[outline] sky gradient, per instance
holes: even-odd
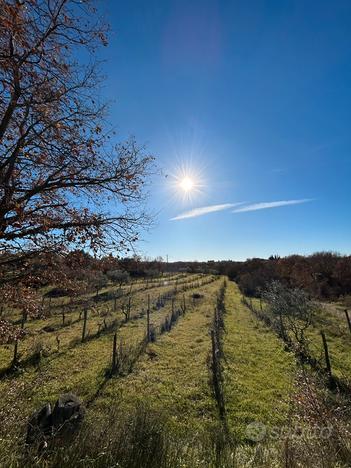
[[[155,215],[155,225],[138,247],[143,253],[152,256],[169,256],[169,260],[241,259],[296,253],[306,254],[322,250],[331,250],[351,254],[351,228],[350,211],[351,189],[351,4],[350,0],[309,2],[303,1],[207,1],[157,0],[127,2],[102,0],[102,9],[112,27],[109,45],[103,52],[105,80],[103,94],[112,101],[111,119],[121,139],[132,135],[155,156],[166,177],[157,176],[150,188],[150,209]],[[182,173],[190,173],[199,187],[190,198],[181,196],[180,190],[175,188],[174,178]]]

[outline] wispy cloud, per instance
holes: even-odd
[[[294,200],[287,200],[268,202],[262,202],[251,204],[245,205],[245,202],[231,203],[220,204],[216,205],[212,205],[196,208],[182,213],[170,219],[172,221],[180,220],[184,219],[197,217],[205,215],[211,213],[230,209],[231,208],[236,208],[231,212],[235,213],[255,211],[260,210],[301,204],[313,201],[313,199],[298,199]]]
[[[196,208],[186,212],[180,214],[175,217],[171,218],[171,221],[184,219],[196,217],[208,214],[209,213],[225,210],[243,204],[241,203],[224,203],[226,204],[213,205],[202,207]]]
[[[263,202],[252,204],[242,207],[236,209],[231,212],[235,213],[246,212],[280,207],[291,205],[295,205],[305,203],[312,201],[314,200],[312,199],[299,199],[295,200],[287,200],[281,201],[267,202]]]

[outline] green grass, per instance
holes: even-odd
[[[56,337],[58,336],[60,340],[60,351],[67,349],[71,346],[72,341],[80,338],[82,331],[82,321],[79,321],[79,316],[82,311],[82,306],[77,306],[71,311],[66,312],[65,322],[66,326],[62,326],[62,317],[61,312],[63,303],[67,302],[67,298],[57,298],[52,301],[50,314],[44,319],[36,319],[28,321],[25,326],[27,334],[24,340],[19,343],[19,349],[23,360],[29,357],[37,344],[41,344],[44,348],[45,355],[56,353],[57,347]],[[121,311],[121,305],[127,302],[127,297],[121,297],[117,302],[117,311],[112,310],[114,305],[112,300],[97,303],[94,308],[89,310],[88,332],[95,335],[105,319],[108,324],[116,319],[121,321],[124,317]],[[149,289],[145,289],[146,285],[136,288],[132,292],[132,315],[138,314],[142,309],[146,307],[147,294],[150,295],[151,302],[155,301],[159,295],[171,290],[174,288],[174,282],[166,280],[161,286],[151,284]],[[13,346],[0,346],[0,369],[6,369],[11,363],[13,356]],[[199,275],[188,275],[186,278],[182,277],[178,284],[180,287],[188,282],[198,281]],[[110,292],[117,288],[110,286],[104,289],[99,293]],[[42,329],[49,326],[56,329],[52,332],[46,332]],[[17,318],[16,313],[8,318]],[[129,291],[129,287],[125,286],[125,291]]]
[[[73,338],[80,338],[82,323],[79,323],[63,329],[66,335],[61,352],[52,352],[41,360],[39,365],[26,367],[22,373],[0,379],[0,392],[2,396],[0,403],[0,413],[4,420],[19,419],[18,428],[32,410],[47,401],[55,401],[60,393],[72,391],[84,402],[90,401],[106,382],[105,372],[111,361],[112,341],[113,329],[107,334],[96,337],[83,343],[77,342],[68,347]],[[128,345],[140,342],[144,337],[146,330],[146,316],[124,324],[118,331],[118,337]],[[168,303],[165,307],[151,313],[151,323],[158,327],[170,312],[172,304]],[[145,294],[149,293],[145,291],[137,294],[133,299],[139,313],[141,305],[145,306]],[[151,299],[155,300],[160,292],[165,292],[165,289],[160,290],[156,288],[149,291]],[[89,319],[88,329],[94,330],[96,326],[96,316]],[[179,293],[178,303],[183,299],[183,292]],[[191,294],[191,290],[184,293],[188,299]],[[215,288],[216,282],[208,286]]]
[[[329,352],[333,375],[348,385],[351,385],[351,355],[349,351],[351,344],[351,336],[346,319],[344,311],[344,307],[334,303],[317,303],[311,326],[305,332],[305,336],[308,344],[309,354],[319,362],[322,367],[325,367],[325,362],[324,351],[320,331],[323,330],[326,336]],[[258,299],[251,299],[254,307],[258,310],[260,309],[260,304]],[[290,338],[294,341],[293,333],[289,333]],[[267,308],[263,303],[263,311]],[[269,310],[265,312],[269,315]]]
[[[285,467],[289,449],[283,440],[268,440],[258,444],[248,443],[247,426],[253,422],[263,423],[270,428],[289,424],[294,418],[294,407],[289,403],[295,390],[296,364],[294,354],[284,351],[282,341],[241,303],[241,295],[235,283],[228,282],[225,297],[225,331],[223,335],[223,356],[222,360],[227,423],[231,438],[222,438],[224,433],[211,385],[211,377],[209,369],[211,345],[210,334],[217,294],[222,283],[220,280],[185,292],[187,307],[186,315],[181,315],[170,331],[158,336],[156,342],[148,345],[129,372],[107,378],[105,372],[111,362],[113,330],[82,343],[73,340],[81,336],[82,322],[74,323],[59,330],[62,335],[61,352],[55,351],[53,342],[49,353],[38,364],[24,367],[22,372],[0,379],[0,416],[2,423],[0,434],[0,452],[6,453],[5,466],[65,466],[69,467],[84,466],[103,467],[107,466],[167,468],[238,467]],[[49,460],[39,459],[36,452],[31,459],[17,442],[23,441],[23,433],[28,415],[47,401],[55,401],[59,394],[71,390],[88,406],[87,416],[78,437],[71,446],[51,454]],[[133,295],[133,319],[118,329],[118,336],[126,345],[141,342],[146,332],[146,316],[136,317],[142,306],[146,307],[146,299],[148,292],[153,300],[175,285],[135,291]],[[343,354],[347,349],[342,322],[336,323],[334,317],[320,315],[314,329],[318,331],[321,323],[330,330],[330,345],[340,344]],[[22,343],[29,350],[35,340],[44,336],[48,345],[55,337],[55,333],[42,334],[39,330],[47,321],[36,320],[27,324],[32,334]],[[151,323],[158,327],[172,311],[169,301],[166,306],[151,313]],[[88,328],[93,335],[101,318],[98,312],[90,315]],[[100,305],[100,312],[108,308],[108,319],[121,318],[121,313],[111,311],[112,301]],[[319,448],[315,445],[310,453],[305,452],[301,459],[317,460]],[[227,445],[219,462],[217,450],[219,440],[235,442]],[[194,304],[189,297],[196,291],[205,296]],[[0,357],[6,363],[8,350],[2,346]],[[305,448],[297,445],[294,452],[296,460]],[[181,303],[184,294],[180,290],[176,306]],[[53,316],[50,323],[60,323],[60,317]]]
[[[315,315],[312,327],[307,330],[306,337],[309,341],[309,348],[312,355],[316,358],[324,365],[324,354],[320,330],[324,330],[327,340],[333,375],[350,385],[351,383],[351,356],[350,352],[351,342],[351,336],[343,309],[338,307],[333,304],[323,304],[318,309]]]
[[[204,295],[204,299],[197,305],[189,309],[186,314],[182,316],[171,331],[161,336],[156,342],[148,346],[147,353],[140,359],[132,373],[124,378],[111,379],[107,385],[94,406],[93,411],[100,413],[109,408],[112,402],[117,400],[123,407],[134,407],[140,402],[146,402],[154,410],[161,410],[168,418],[171,424],[176,431],[188,430],[195,434],[203,431],[213,424],[217,425],[217,411],[209,384],[209,374],[207,361],[211,345],[210,341],[209,330],[213,315],[213,308],[219,285],[218,281],[200,290]]]
[[[281,342],[274,333],[257,320],[247,307],[241,303],[241,295],[235,283],[229,282],[227,289],[225,302],[226,306],[224,344],[224,387],[228,424],[236,439],[245,440],[247,425],[253,422],[259,422],[269,426],[281,425],[286,421],[289,408],[289,397],[293,388],[295,372],[295,360],[292,354],[285,351]]]

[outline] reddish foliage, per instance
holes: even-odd
[[[23,256],[33,252],[54,251],[74,245],[85,245],[94,250],[114,245],[116,249],[127,249],[129,243],[135,239],[138,228],[147,222],[147,218],[140,206],[144,199],[143,188],[152,158],[144,154],[132,139],[115,147],[110,140],[111,135],[104,123],[106,106],[99,103],[97,92],[99,77],[96,64],[83,65],[75,63],[79,48],[92,53],[100,43],[106,44],[106,28],[92,18],[90,2],[71,0],[28,0],[18,1],[0,0],[0,247],[3,252],[18,252]],[[106,206],[115,207],[113,214],[106,212]]]
[[[13,325],[7,321],[2,319],[0,319],[0,344],[8,344],[14,342],[23,338],[25,334],[25,331],[21,328]]]
[[[149,221],[142,207],[145,198],[144,186],[153,158],[145,154],[133,140],[117,145],[112,143],[110,130],[105,123],[106,107],[98,97],[99,76],[94,54],[98,45],[106,45],[107,28],[96,18],[95,10],[89,0],[0,0],[0,289],[8,284],[17,286],[0,293],[7,296],[7,302],[15,304],[26,314],[31,314],[36,307],[29,288],[37,288],[42,284],[56,281],[74,283],[63,267],[61,254],[73,247],[87,247],[95,252],[102,249],[126,250],[137,237],[137,231]],[[79,64],[75,58],[88,52],[91,59]]]

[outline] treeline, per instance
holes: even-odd
[[[244,295],[259,297],[264,289],[275,279],[292,288],[301,288],[308,292],[312,297],[324,299],[334,299],[351,294],[351,256],[343,256],[339,254],[330,252],[319,252],[309,256],[295,255],[284,257],[272,256],[268,259],[253,258],[242,262],[232,261],[187,262],[177,262],[168,267],[169,270],[186,270],[192,272],[200,271],[205,272],[211,271],[226,275],[232,280],[236,281]]]
[[[160,259],[143,259],[137,256],[121,258],[110,255],[103,257],[96,257],[82,250],[74,250],[62,254],[50,253],[34,255],[23,263],[22,268],[26,267],[31,272],[30,281],[32,287],[41,287],[57,283],[64,284],[68,281],[78,282],[83,281],[92,283],[103,276],[107,279],[124,282],[129,278],[155,278],[163,275],[166,264]],[[16,255],[13,255],[13,261],[16,261]],[[11,265],[11,260],[7,262]]]
[[[290,287],[304,289],[311,297],[325,299],[336,299],[342,296],[351,295],[351,256],[344,256],[331,252],[319,252],[309,256],[293,255],[285,257],[273,256],[267,259],[254,258],[243,261],[226,260],[222,261],[193,262],[164,262],[162,258],[151,259],[143,258],[138,256],[118,258],[111,255],[104,257],[97,258],[82,250],[76,250],[63,255],[38,255],[27,261],[25,267],[30,263],[31,277],[31,287],[39,287],[59,284],[69,289],[80,289],[79,284],[89,284],[97,289],[104,287],[106,282],[127,283],[132,279],[143,278],[147,279],[155,278],[171,273],[200,273],[225,275],[238,284],[242,292],[248,296],[259,297],[272,281],[277,280]]]
[[[48,288],[46,295],[53,297],[57,296],[78,296],[93,290],[98,294],[100,290],[110,284],[122,285],[140,279],[148,282],[155,281],[163,276],[165,265],[160,259],[143,259],[139,257],[120,258],[110,255],[103,257],[97,258],[82,250],[76,250],[64,253],[40,253],[19,261],[17,254],[0,256],[0,262],[6,263],[7,272],[0,275],[0,317],[4,303],[20,309],[24,303],[28,309],[28,303],[33,303],[33,307],[41,301],[42,288]],[[15,264],[12,270],[12,264]]]
[[[131,258],[120,258],[110,255],[98,258],[82,250],[75,250],[62,253],[48,252],[42,252],[25,257],[15,253],[0,255],[0,344],[15,342],[22,338],[25,324],[29,319],[44,318],[49,312],[51,303],[53,298],[68,297],[67,307],[73,307],[77,305],[89,307],[95,303],[106,300],[113,300],[116,306],[116,299],[126,294],[130,295],[135,284],[142,283],[141,288],[148,289],[162,285],[169,279],[169,274],[164,273],[165,264],[159,259],[144,259],[135,256]],[[21,318],[16,322],[7,319],[7,312],[16,310]],[[176,287],[184,283],[184,274],[172,276],[172,280],[176,282]],[[123,292],[122,285],[129,287]],[[108,287],[109,291],[101,291]],[[1,270],[1,265],[7,266]]]

